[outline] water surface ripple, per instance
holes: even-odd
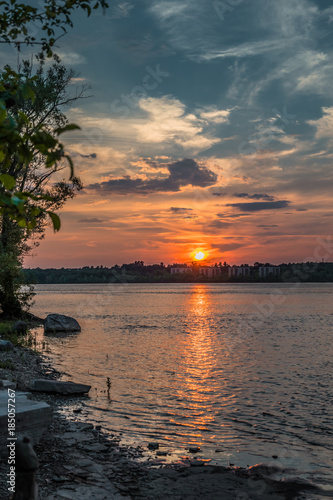
[[[34,313],[43,316],[55,312],[77,317],[83,332],[64,338],[48,336],[47,340],[54,363],[73,379],[94,386],[85,404],[90,408],[90,417],[110,430],[123,432],[127,437],[141,443],[156,440],[172,449],[193,445],[200,446],[204,455],[225,463],[230,462],[245,466],[262,461],[295,468],[322,483],[327,482],[332,468],[333,445],[332,364],[333,284],[190,284],[112,284],[106,285],[38,285]],[[111,381],[110,399],[105,391],[107,376]]]

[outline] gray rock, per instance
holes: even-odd
[[[71,317],[63,315],[57,314],[49,314],[46,318],[44,322],[44,333],[71,332],[77,332],[82,330],[77,320]]]
[[[159,449],[159,443],[153,442],[152,442],[148,444],[148,449],[151,450],[155,450]]]
[[[73,422],[69,427],[69,431],[78,431],[82,432],[89,431],[93,430],[94,427],[93,424],[84,422]]]
[[[190,447],[189,450],[190,453],[198,453],[200,451],[200,447]]]
[[[9,380],[0,380],[0,390],[5,390],[10,389],[15,390],[17,385],[16,382],[13,382]]]
[[[80,394],[88,393],[92,386],[76,383],[69,381],[67,382],[51,380],[38,379],[31,382],[30,389],[32,391],[56,393],[65,395]]]
[[[13,326],[12,329],[12,331],[18,334],[26,334],[27,332],[28,326],[26,322],[22,321],[16,321]]]
[[[14,398],[9,398],[8,391],[0,391],[0,429],[4,429],[0,434],[0,457],[7,453],[7,445],[10,441],[6,438],[11,437],[5,431],[8,427],[8,407],[11,411],[13,406],[8,406],[8,403],[15,406],[15,415],[16,419],[15,426],[15,437],[22,438],[28,434],[36,445],[44,432],[51,423],[53,412],[51,407],[43,401],[36,401],[28,399],[29,394],[16,391]]]
[[[79,500],[92,500],[90,499],[99,500],[130,500],[130,497],[121,495],[114,485],[108,482],[106,488],[89,484],[88,486],[84,484],[75,484],[71,487],[70,485],[57,489],[54,495],[48,496],[45,500]]]
[[[12,350],[14,347],[12,343],[10,341],[6,340],[0,340],[0,351],[5,351]]]

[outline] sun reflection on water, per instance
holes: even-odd
[[[183,360],[182,380],[177,391],[178,400],[182,408],[182,421],[175,421],[176,424],[191,428],[191,436],[194,442],[200,445],[203,435],[215,419],[215,411],[212,411],[212,402],[217,396],[216,372],[218,368],[216,354],[214,350],[213,332],[210,327],[211,307],[211,298],[205,285],[196,285],[188,300],[188,315],[186,325],[186,330],[181,347]],[[214,435],[210,435],[213,440]]]

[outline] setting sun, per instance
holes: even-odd
[[[201,251],[200,250],[197,254],[196,252],[195,259],[198,260],[203,260],[205,258],[205,254]]]

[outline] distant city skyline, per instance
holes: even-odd
[[[59,234],[48,232],[33,256],[25,259],[26,267],[75,267],[105,265],[134,261],[138,255],[146,262],[188,262],[195,251],[204,251],[209,261],[225,260],[231,264],[268,260],[273,264],[314,260],[319,238],[326,240],[332,231],[333,79],[332,25],[333,7],[321,0],[295,0],[239,2],[226,10],[221,8],[222,3],[182,0],[131,0],[114,2],[105,15],[95,10],[89,19],[78,13],[74,16],[74,28],[59,41],[58,52],[65,64],[80,73],[73,84],[90,83],[94,97],[77,102],[66,111],[69,119],[81,126],[82,130],[68,133],[65,142],[85,186],[84,190],[61,211],[62,228]],[[0,47],[0,59],[15,65],[16,55],[13,49]],[[31,50],[25,49],[22,53],[31,56]]]

